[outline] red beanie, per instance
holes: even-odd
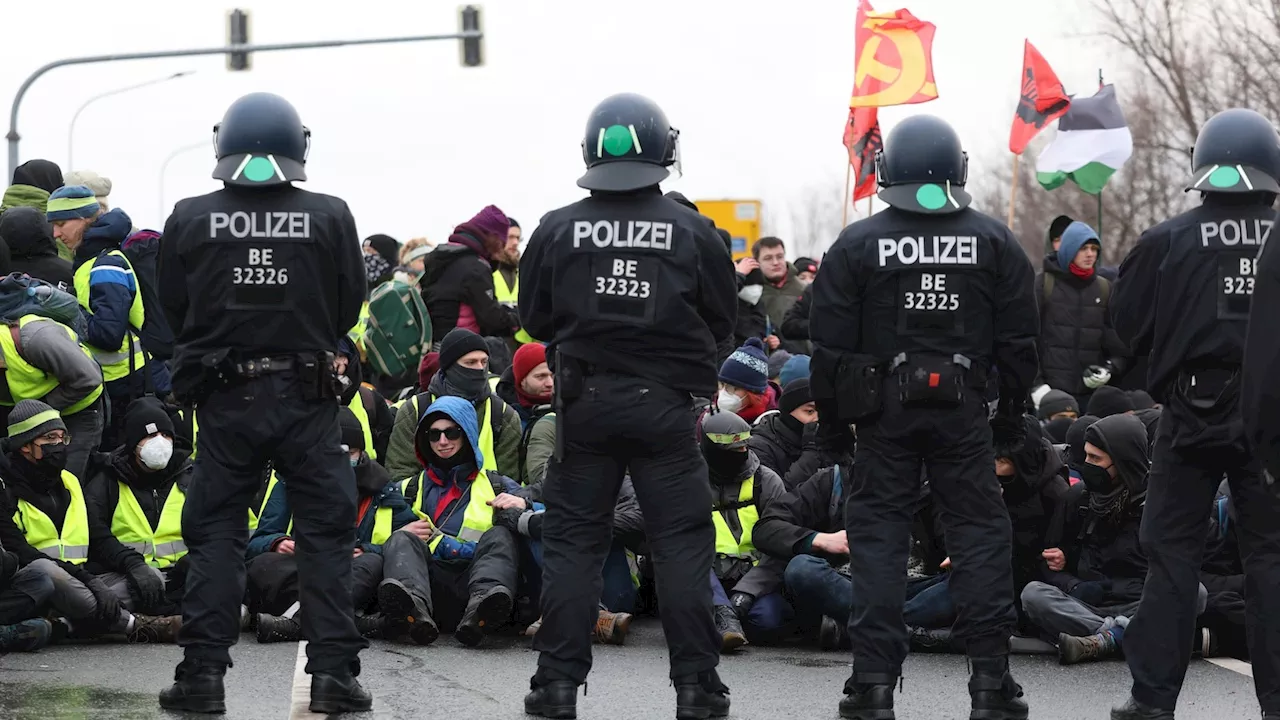
[[[514,382],[518,386],[534,368],[546,361],[546,349],[544,345],[535,342],[522,345],[515,353],[512,360]]]
[[[419,380],[419,390],[425,392],[439,368],[439,353],[434,351],[426,354],[421,361],[418,372]]]

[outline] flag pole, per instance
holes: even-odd
[[[842,206],[842,228],[848,226],[848,212],[851,201],[850,187],[851,177],[851,170],[852,166],[851,163],[846,166],[846,175]]]
[[[1010,194],[1006,225],[1012,230],[1014,222],[1015,206],[1017,190],[1020,183],[1019,172],[1020,154],[1014,154],[1013,163],[1012,182]]]
[[[868,218],[874,213],[874,194],[868,197]]]
[[[1100,241],[1103,237],[1103,191],[1100,189],[1097,195],[1097,231]],[[1103,71],[1099,68],[1098,73],[1099,91],[1104,86]]]

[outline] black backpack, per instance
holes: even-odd
[[[153,357],[160,360],[171,360],[173,353],[174,335],[168,324],[161,304],[157,281],[157,262],[161,235],[152,230],[142,230],[130,235],[124,242],[121,248],[131,265],[141,293],[145,312],[145,320],[140,336],[143,347]]]

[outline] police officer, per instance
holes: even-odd
[[[175,332],[174,389],[184,404],[199,406],[200,448],[182,518],[190,563],[179,644],[186,649],[173,686],[159,694],[162,708],[201,712],[224,711],[223,675],[231,663],[229,648],[239,637],[239,607],[244,593],[248,511],[261,482],[263,465],[271,461],[284,478],[295,521],[293,530],[301,587],[301,620],[308,647],[312,713],[369,710],[372,697],[357,683],[359,650],[367,645],[355,628],[350,590],[356,507],[354,475],[340,441],[334,351],[356,321],[366,288],[359,236],[345,201],[295,188],[292,182],[304,180],[310,136],[292,105],[279,96],[256,92],[234,102],[214,130],[218,163],[212,176],[225,184],[222,190],[179,202],[167,222],[158,262],[158,283],[166,317]]]
[[[829,251],[814,285],[810,326],[813,345],[811,388],[819,408],[822,445],[837,451],[851,443],[848,423],[858,424],[853,478],[847,493],[846,522],[852,574],[858,584],[849,627],[855,662],[839,709],[842,718],[892,720],[893,693],[909,643],[902,615],[911,520],[922,462],[932,489],[942,506],[953,569],[950,585],[958,612],[954,628],[971,661],[972,717],[993,720],[1026,719],[1029,709],[1008,669],[1008,640],[1015,626],[1011,569],[1011,526],[994,471],[993,442],[1016,443],[1037,367],[1034,343],[1038,330],[1031,265],[1009,228],[972,208],[966,191],[967,157],[954,130],[938,117],[913,116],[896,125],[875,163],[882,197],[890,208],[846,228]],[[992,366],[998,374],[999,404],[990,426],[983,393]]]
[[[1164,408],[1156,434],[1140,539],[1149,564],[1140,607],[1126,630],[1124,649],[1134,679],[1130,698],[1110,714],[1114,720],[1172,720],[1192,649],[1206,516],[1223,475],[1227,477],[1239,517],[1245,574],[1249,646],[1257,695],[1267,719],[1280,718],[1280,615],[1273,604],[1280,595],[1280,498],[1268,490],[1257,458],[1250,448],[1242,417],[1241,368],[1258,256],[1278,216],[1273,206],[1280,189],[1280,137],[1267,118],[1247,109],[1229,109],[1205,122],[1194,145],[1189,188],[1202,193],[1203,204],[1147,230],[1122,264],[1110,305],[1115,329],[1138,356],[1150,356],[1147,390]],[[1274,343],[1274,306],[1262,304],[1268,337]],[[1262,369],[1268,377],[1275,373],[1274,363]],[[1262,447],[1264,456],[1275,449]]]
[[[547,339],[556,377],[557,440],[564,443],[549,468],[545,482],[543,622],[533,644],[541,653],[524,710],[530,714],[554,718],[575,718],[577,686],[584,682],[591,667],[591,629],[597,617],[603,562],[610,547],[612,509],[628,468],[649,528],[679,718],[719,717],[728,713],[727,689],[716,674],[720,643],[713,621],[709,577],[715,545],[707,471],[695,441],[692,396],[712,397],[717,385],[716,342],[732,335],[736,310],[736,288],[730,255],[708,219],[662,196],[658,186],[678,159],[678,132],[655,103],[636,94],[609,96],[590,113],[582,148],[588,171],[577,183],[592,192],[589,198],[546,214],[531,238],[519,268],[521,324],[532,336]]]

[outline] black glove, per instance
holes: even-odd
[[[111,591],[100,578],[95,577],[85,584],[94,597],[97,608],[96,618],[109,628],[119,619],[121,609],[118,598]]]
[[[1026,429],[1023,419],[1026,402],[1012,402],[1001,399],[997,407],[996,412],[989,422],[993,436],[993,447],[1021,447],[1025,439]]]
[[[741,592],[734,592],[730,598],[730,604],[733,610],[740,621],[746,621],[756,599],[753,595]]]
[[[519,531],[519,518],[526,510],[519,508],[506,508],[495,510],[493,522],[495,526],[505,527],[518,533]]]
[[[144,562],[129,569],[127,576],[127,580],[132,593],[137,597],[144,608],[153,608],[163,603],[165,586],[163,579],[159,576]]]

